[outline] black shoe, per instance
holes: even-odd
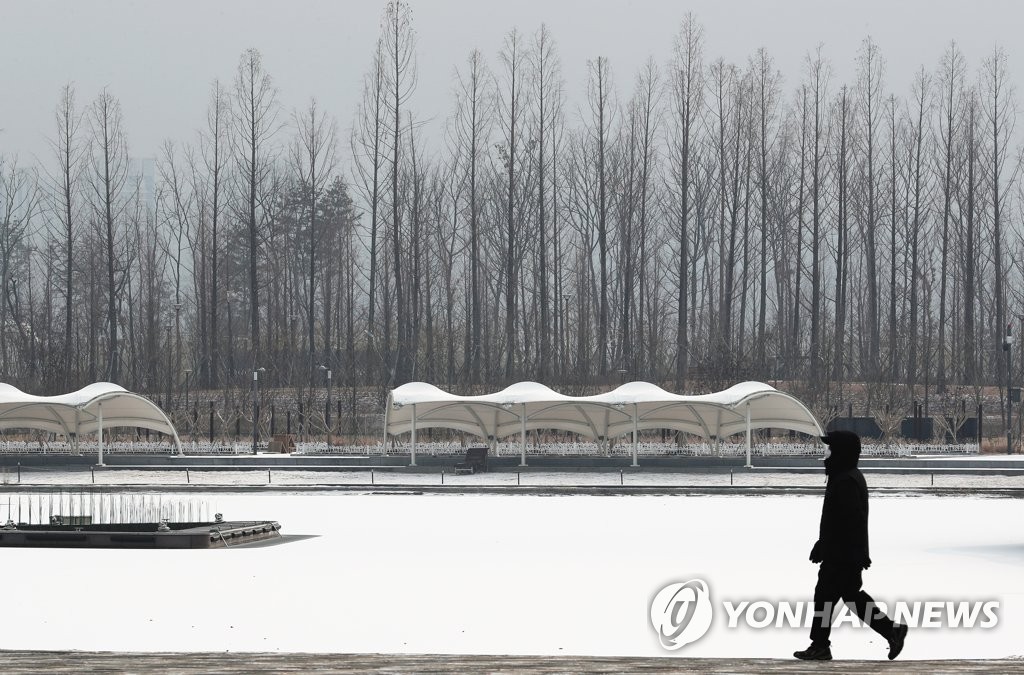
[[[812,643],[810,647],[802,651],[794,652],[794,657],[801,660],[833,660],[829,645],[820,646]]]
[[[900,654],[904,646],[906,636],[908,632],[908,625],[894,624],[892,634],[888,639],[889,650],[888,653],[888,659],[893,660]]]

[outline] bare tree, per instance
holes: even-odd
[[[984,115],[991,143],[985,145],[986,174],[991,187],[992,221],[992,247],[995,312],[995,325],[998,331],[1007,325],[1004,251],[1004,230],[1003,215],[1012,184],[1016,177],[1016,170],[1006,165],[1010,154],[1009,148],[1015,125],[1016,117],[1013,86],[1008,82],[1006,53],[998,46],[983,64],[980,84],[984,105]],[[1007,388],[1005,427],[1009,432],[1010,424],[1010,404]],[[1003,376],[1003,369],[999,367],[997,379],[1005,389],[1011,385]]]
[[[838,144],[836,148],[836,220],[837,230],[836,245],[835,308],[835,335],[834,342],[833,375],[841,384],[847,373],[847,353],[845,344],[847,327],[850,269],[850,230],[848,220],[849,207],[850,131],[851,106],[848,89],[844,84],[835,105],[838,129]],[[843,392],[840,387],[840,401]]]
[[[221,337],[220,330],[221,283],[223,275],[221,267],[222,221],[225,201],[225,188],[230,158],[228,131],[232,114],[229,97],[220,80],[215,80],[211,85],[206,117],[206,128],[200,135],[202,161],[206,174],[203,188],[198,187],[199,177],[195,176],[197,193],[204,195],[207,202],[204,206],[209,220],[210,228],[209,313],[210,323],[209,334],[210,338],[209,363],[201,365],[201,380],[205,386],[215,388],[219,385]],[[228,349],[233,352],[234,345],[228,345]]]
[[[537,197],[539,242],[538,249],[539,302],[540,306],[539,363],[538,374],[541,382],[549,377],[552,342],[550,298],[549,243],[556,240],[558,235],[556,228],[552,228],[549,238],[549,196],[552,191],[549,181],[553,171],[554,153],[549,160],[547,152],[551,144],[552,127],[560,123],[562,91],[559,60],[553,39],[546,25],[542,25],[535,37],[534,50],[537,107],[535,124],[536,130],[538,175],[537,179],[538,193]]]
[[[482,331],[482,288],[480,263],[481,251],[480,217],[481,205],[481,174],[492,121],[493,99],[493,80],[479,51],[474,49],[467,58],[465,71],[456,71],[456,110],[451,123],[453,162],[457,175],[456,180],[465,187],[457,189],[466,203],[464,219],[469,223],[469,295],[468,299],[469,315],[467,362],[469,369],[469,382],[479,384]]]
[[[261,339],[258,264],[260,254],[261,230],[257,212],[272,171],[272,149],[269,144],[279,128],[278,121],[279,107],[276,90],[270,76],[264,69],[260,52],[251,48],[242,53],[235,78],[235,98],[233,126],[234,156],[241,187],[244,220],[247,230],[250,358],[254,367],[259,364]]]
[[[965,126],[964,152],[966,156],[966,170],[964,194],[965,210],[964,252],[961,257],[963,282],[964,346],[963,356],[965,360],[964,375],[965,384],[972,385],[976,384],[980,375],[977,344],[976,325],[976,304],[979,262],[978,226],[976,222],[979,201],[978,164],[980,151],[977,135],[978,117],[977,110],[978,104],[977,93],[972,91],[967,94],[967,106]]]
[[[74,282],[76,243],[79,227],[76,219],[81,188],[79,184],[82,172],[86,146],[80,136],[82,114],[76,105],[74,85],[68,84],[62,88],[60,99],[55,109],[56,137],[50,142],[57,164],[57,171],[50,176],[51,189],[53,197],[52,210],[60,231],[54,233],[54,238],[62,248],[64,311],[63,375],[64,387],[68,391],[72,390],[74,357],[75,351],[73,338],[75,305]]]
[[[898,340],[899,316],[897,309],[901,293],[897,283],[898,272],[902,267],[900,263],[900,252],[897,242],[901,231],[900,220],[903,215],[897,203],[901,189],[908,185],[904,172],[903,164],[909,164],[904,157],[905,150],[904,145],[905,125],[899,114],[900,105],[894,95],[890,95],[886,106],[889,116],[889,247],[889,292],[888,341],[888,380],[891,386],[898,380],[898,372],[901,361],[900,344]],[[894,394],[890,388],[890,398]]]
[[[906,377],[909,396],[913,397],[918,373],[919,313],[919,291],[920,279],[922,275],[921,234],[925,227],[924,220],[928,217],[929,187],[926,174],[922,164],[924,151],[926,118],[930,117],[932,104],[931,78],[922,68],[916,75],[912,88],[915,117],[911,123],[912,146],[913,150],[912,163],[913,186],[912,197],[913,202],[908,247],[910,262],[910,311],[908,336],[909,348]]]
[[[689,329],[687,319],[689,312],[689,294],[692,290],[687,283],[690,272],[690,253],[689,249],[693,160],[692,148],[703,105],[703,30],[692,14],[687,14],[675,41],[674,50],[675,54],[670,69],[672,112],[670,160],[672,167],[672,188],[674,192],[678,242],[678,262],[677,327],[675,363],[675,386],[680,392],[685,388],[689,359]]]
[[[819,382],[820,368],[824,362],[821,341],[822,280],[820,254],[823,238],[821,218],[821,195],[823,181],[823,159],[827,152],[828,140],[828,123],[823,117],[827,110],[825,103],[828,97],[827,89],[831,73],[829,65],[822,57],[822,50],[820,45],[813,57],[808,53],[807,64],[810,93],[813,100],[813,152],[811,171],[811,320],[810,347],[810,379],[813,387]]]
[[[21,332],[22,326],[18,312],[14,311],[14,331],[8,329],[12,310],[11,295],[16,295],[17,279],[14,274],[18,260],[25,254],[24,248],[27,241],[34,233],[32,223],[40,208],[40,197],[39,182],[34,170],[20,167],[17,158],[7,159],[0,154],[0,370],[6,379],[11,372],[8,336],[11,332]]]
[[[953,183],[956,148],[954,139],[957,128],[961,125],[964,113],[964,81],[966,68],[962,54],[954,41],[943,54],[938,78],[941,95],[939,99],[936,135],[940,137],[936,146],[941,154],[937,158],[941,175],[942,200],[943,204],[940,239],[941,255],[938,268],[943,271],[949,269],[952,208],[955,187]],[[946,340],[948,274],[941,273],[940,278],[938,328],[938,360],[936,378],[941,393],[946,383]]]
[[[799,167],[798,182],[795,208],[796,212],[794,237],[795,251],[793,266],[794,277],[791,304],[791,322],[790,331],[787,341],[788,360],[791,364],[797,362],[801,354],[801,330],[802,286],[804,259],[804,223],[806,204],[806,189],[808,130],[808,93],[806,84],[800,86],[798,93],[799,118],[793,122],[799,126],[795,133],[798,140],[794,145],[794,150],[800,154],[796,163]]]
[[[386,7],[382,33],[386,95],[385,108],[391,125],[388,129],[391,154],[390,176],[391,180],[391,262],[395,280],[397,338],[394,377],[403,382],[409,375],[412,361],[412,323],[409,319],[410,305],[403,278],[402,248],[403,244],[402,221],[403,203],[400,198],[399,183],[402,164],[401,151],[403,145],[402,114],[416,85],[415,37],[412,27],[411,7],[403,0],[391,0]]]
[[[867,300],[864,323],[868,335],[867,354],[864,362],[872,377],[877,378],[880,353],[880,339],[878,279],[876,264],[876,234],[877,226],[876,203],[876,185],[877,179],[875,168],[879,129],[883,107],[881,98],[884,63],[877,45],[871,38],[866,38],[862,44],[858,57],[858,79],[856,93],[862,128],[856,136],[861,144],[863,167],[866,216],[862,223],[862,233],[865,249],[864,253]]]
[[[525,72],[528,55],[520,33],[513,29],[505,38],[499,57],[502,67],[500,84],[497,90],[496,109],[501,138],[498,148],[498,158],[503,169],[505,198],[503,218],[506,249],[503,254],[505,315],[504,329],[505,351],[504,378],[508,381],[513,380],[516,361],[516,328],[518,291],[519,257],[519,232],[521,225],[520,199],[518,195],[520,154],[524,110],[523,95]]]
[[[308,213],[308,241],[307,318],[308,325],[307,340],[308,371],[311,387],[315,373],[316,335],[317,250],[320,236],[317,227],[317,219],[321,209],[321,199],[333,176],[336,166],[336,137],[335,122],[319,109],[316,99],[311,99],[304,113],[294,113],[295,123],[298,131],[292,149],[292,160],[301,188],[306,194]],[[329,340],[325,335],[324,358],[330,369]],[[324,302],[324,309],[329,317],[329,306]],[[323,325],[326,332],[329,322],[325,319]]]
[[[757,160],[757,181],[760,198],[760,220],[759,295],[756,343],[757,347],[756,364],[763,370],[766,365],[766,331],[768,296],[768,230],[770,180],[778,178],[769,174],[769,160],[775,149],[778,133],[776,125],[780,74],[774,70],[772,61],[765,49],[761,47],[750,64],[754,74],[754,102],[759,144]]]
[[[717,226],[717,279],[713,279],[705,288],[714,307],[713,293],[718,292],[717,308],[709,316],[709,345],[713,350],[729,355],[728,316],[731,310],[731,287],[733,270],[731,256],[735,242],[731,235],[736,230],[730,229],[728,212],[731,206],[729,185],[731,160],[729,139],[731,122],[738,113],[737,97],[735,91],[737,75],[735,66],[720,58],[709,66],[708,87],[713,98],[710,105],[714,121],[714,132],[715,174],[717,181],[717,193],[714,198],[719,210],[715,222]]]
[[[107,311],[106,315],[107,349],[105,376],[112,383],[121,379],[121,368],[118,330],[119,320],[118,314],[119,294],[125,280],[124,243],[122,216],[129,202],[128,158],[127,141],[123,130],[120,103],[105,89],[90,106],[89,121],[92,137],[91,176],[92,205],[103,248],[103,258],[106,270],[106,289]]]
[[[354,182],[361,194],[370,218],[369,226],[368,315],[367,322],[370,344],[375,355],[378,348],[375,334],[378,280],[381,198],[385,152],[385,69],[382,39],[377,42],[372,65],[364,80],[363,90],[350,141],[353,158]]]
[[[409,305],[408,337],[407,342],[411,364],[410,377],[415,378],[420,371],[421,345],[424,329],[430,334],[432,330],[431,300],[432,282],[430,267],[429,231],[431,224],[427,211],[426,182],[429,171],[426,161],[420,156],[421,135],[411,112],[407,116],[407,130],[405,134],[407,163],[403,168],[402,186],[403,190],[402,198],[407,214],[410,249],[408,253]],[[431,378],[431,365],[428,358],[426,377]],[[428,338],[428,344],[432,339],[432,333]]]
[[[656,139],[660,126],[659,98],[662,85],[658,68],[653,60],[649,60],[637,77],[634,96],[629,104],[627,142],[628,150],[626,196],[621,222],[619,275],[623,283],[620,325],[622,363],[635,379],[651,358],[643,352],[646,348],[644,311],[649,302],[646,295],[649,284],[648,273],[653,266],[648,258],[655,249],[652,224],[655,199],[654,186],[657,163]]]
[[[181,345],[181,315],[184,308],[185,283],[191,273],[196,250],[192,247],[196,227],[194,220],[194,196],[178,162],[178,153],[172,141],[166,141],[163,146],[159,171],[165,190],[160,198],[165,202],[162,209],[164,236],[160,238],[164,256],[168,258],[173,290],[172,300],[174,341],[171,347],[174,360],[174,369],[166,373],[169,382],[174,382],[174,391],[178,389],[177,384],[183,372]],[[168,408],[170,408],[170,395],[172,388],[168,386]]]
[[[612,97],[614,92],[610,67],[606,57],[600,57],[589,62],[588,97],[591,118],[589,131],[590,141],[594,146],[594,158],[596,162],[596,191],[597,197],[596,230],[598,247],[599,283],[598,337],[599,363],[599,375],[603,377],[608,373],[609,315],[608,289],[609,285],[608,187],[609,183],[608,167],[609,157],[612,151],[612,126],[615,115],[615,103]]]

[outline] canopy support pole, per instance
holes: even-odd
[[[608,431],[610,411],[607,407],[604,411],[604,432],[602,437],[604,445],[605,453],[606,457],[611,457],[611,440],[609,437]]]
[[[97,406],[98,415],[97,420],[98,454],[98,466],[104,466],[103,455],[103,428],[102,405],[101,401]]]
[[[520,466],[527,467],[526,458],[526,420],[527,416],[525,403],[522,404],[521,425],[521,461]]]
[[[638,467],[638,404],[634,402],[634,407],[632,419],[633,423],[632,454],[632,467]]]
[[[176,429],[172,424],[171,426],[173,433],[174,442],[178,452],[178,455],[182,457],[184,456],[183,447],[179,436],[177,433]],[[193,450],[195,446],[195,441],[193,439]]]
[[[392,395],[389,391],[387,398],[384,411],[384,421],[381,448],[381,455],[387,455],[387,446],[389,433],[388,432],[388,425],[389,411],[394,404]]]
[[[498,419],[499,412],[497,407],[494,412],[494,433],[492,445],[492,452],[495,457],[500,456],[500,449],[497,441]]]
[[[751,455],[752,440],[751,421],[751,410],[749,401],[746,405],[746,461],[745,468],[752,468]]]
[[[411,442],[411,461],[410,466],[416,466],[416,451],[417,429],[416,404],[413,402],[412,407]]]

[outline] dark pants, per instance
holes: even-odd
[[[850,605],[855,611],[857,616],[879,634],[888,639],[892,633],[894,623],[875,604],[869,594],[862,590],[863,581],[860,568],[831,562],[823,562],[820,566],[817,585],[814,594],[814,607],[815,613],[810,634],[811,641],[816,645],[829,646],[832,614],[840,599]]]

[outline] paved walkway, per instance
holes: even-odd
[[[153,672],[183,674],[320,673],[543,673],[653,673],[672,672],[715,673],[951,673],[1024,673],[1024,660],[893,661],[840,661],[807,663],[794,660],[755,659],[697,659],[675,658],[489,656],[435,655],[256,654],[246,653],[136,653],[0,651],[0,666],[4,673],[148,673]]]

